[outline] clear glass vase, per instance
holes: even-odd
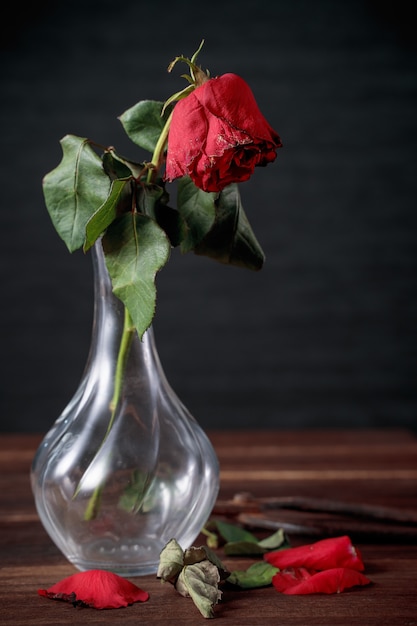
[[[48,534],[69,561],[80,570],[105,569],[128,577],[156,573],[160,551],[171,538],[175,538],[184,549],[191,546],[210,515],[219,490],[219,467],[215,452],[207,436],[176,395],[166,380],[155,346],[152,328],[147,331],[141,342],[135,330],[129,347],[118,401],[114,407],[116,370],[124,324],[125,306],[113,295],[100,242],[96,244],[93,253],[95,304],[91,346],[83,377],[73,398],[43,440],[33,460],[31,475],[31,483],[38,514]]]

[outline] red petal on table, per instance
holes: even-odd
[[[111,572],[96,569],[78,573],[70,576],[55,584],[48,589],[39,589],[37,594],[52,599],[66,601],[76,605],[86,605],[98,609],[107,609],[124,607],[135,602],[148,600],[149,594],[127,580]]]
[[[305,568],[290,568],[276,574],[272,577],[272,584],[278,591],[288,595],[300,595],[320,593],[325,594],[339,593],[348,588],[370,584],[372,582],[361,573],[355,570],[339,567],[341,568],[334,568],[319,572],[310,572]]]
[[[349,536],[340,536],[342,537],[329,538],[307,545],[275,551],[269,552],[264,555],[264,559],[271,564],[281,569],[289,567],[305,567],[316,570],[323,570],[336,567],[345,567],[360,571],[364,571],[364,565],[360,553],[352,544]]]

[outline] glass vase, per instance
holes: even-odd
[[[191,546],[209,517],[217,496],[219,487],[219,467],[215,452],[207,436],[171,388],[163,372],[155,345],[152,327],[147,331],[141,341],[136,331],[132,334],[123,369],[120,389],[115,397],[115,384],[125,317],[124,305],[113,294],[100,241],[92,249],[94,285],[94,317],[90,350],[83,376],[75,395],[43,440],[34,457],[31,473],[32,490],[40,519],[48,534],[68,560],[80,570],[104,569],[126,576],[137,576],[156,573],[161,549],[174,537],[184,549]]]

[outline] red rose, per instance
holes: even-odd
[[[260,111],[251,90],[244,80],[237,75],[229,73],[206,81],[185,98],[177,102],[174,109],[168,137],[165,180],[170,181],[185,175],[190,176],[196,186],[206,191],[219,192],[230,183],[247,181],[253,173],[255,166],[263,166],[276,160],[276,149],[282,146],[279,135],[272,129]]]

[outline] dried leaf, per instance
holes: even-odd
[[[175,539],[172,539],[161,552],[157,577],[174,584],[177,591],[185,597],[191,597],[203,616],[209,618],[214,617],[213,607],[221,597],[221,593],[218,588],[218,583],[223,579],[227,579],[230,573],[217,556],[211,549],[205,546],[197,547],[192,547],[184,551]]]
[[[184,554],[183,550],[179,544],[175,539],[171,539],[161,551],[159,564],[157,572],[157,577],[174,584],[184,565]]]
[[[178,592],[185,597],[191,597],[194,603],[205,618],[214,618],[214,606],[222,596],[221,592],[218,588],[220,577],[218,569],[212,562],[207,559],[194,564],[186,566],[182,569],[175,586]]]
[[[230,573],[225,567],[222,562],[213,551],[209,548],[205,546],[199,547],[192,547],[188,549],[184,552],[184,566],[193,564],[208,560],[214,565],[218,568],[219,574],[222,579],[224,579],[228,577]]]

